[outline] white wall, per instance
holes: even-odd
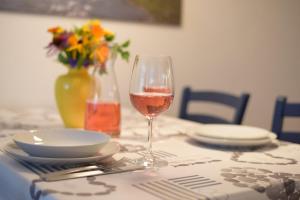
[[[269,128],[275,99],[278,94],[287,95],[291,101],[300,101],[300,8],[300,0],[183,0],[183,18],[181,27],[158,26],[142,24],[119,22],[103,20],[103,25],[117,33],[117,39],[121,41],[130,38],[132,42],[131,51],[133,55],[137,53],[160,54],[168,54],[173,56],[176,82],[176,98],[170,114],[177,115],[182,87],[188,85],[198,89],[209,89],[226,91],[238,94],[243,91],[251,92],[251,97],[244,124],[254,125]],[[52,37],[46,31],[48,27],[59,25],[66,27],[83,24],[87,20],[47,16],[10,14],[2,12],[0,16],[0,93],[0,106],[54,106],[53,85],[56,77],[67,70],[51,58],[47,58],[45,47]],[[128,84],[133,57],[129,64],[118,60],[116,68],[123,104],[129,106],[128,89]]]

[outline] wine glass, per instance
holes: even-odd
[[[174,84],[172,68],[172,60],[170,56],[156,56],[136,55],[131,76],[129,93],[131,102],[134,107],[143,115],[147,118],[148,122],[148,143],[147,152],[143,158],[137,160],[138,164],[151,168],[161,166],[164,161],[154,157],[152,153],[152,129],[153,119],[158,115],[163,112],[167,110],[172,102],[174,97]]]

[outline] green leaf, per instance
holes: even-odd
[[[128,47],[130,44],[130,40],[128,40],[120,45],[117,43],[113,44],[112,49],[113,52],[120,55],[122,59],[126,60],[128,63],[130,55],[129,51],[125,51],[124,49]]]
[[[113,41],[115,37],[114,35],[105,35],[105,40],[109,42]]]
[[[128,40],[122,44],[121,47],[126,48],[130,45],[130,40]]]
[[[86,56],[84,55],[79,54],[78,62],[77,63],[77,67],[81,67],[83,64],[85,60]]]
[[[123,52],[122,48],[118,46],[117,51],[118,53],[122,54]]]
[[[126,60],[128,62],[130,54],[128,51],[124,51],[126,52],[122,52],[121,55],[122,59]]]
[[[70,51],[65,51],[65,53],[67,57],[68,58],[72,58],[72,55]]]
[[[68,60],[66,56],[65,56],[62,52],[58,54],[58,58],[59,62],[60,62],[66,65],[68,64]]]

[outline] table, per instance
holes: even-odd
[[[56,182],[44,182],[35,174],[21,165],[0,151],[0,199],[10,200],[27,199],[42,200],[76,199],[80,200],[109,199],[141,199],[145,200],[156,199],[229,199],[233,200],[242,199],[300,199],[300,145],[284,142],[280,142],[268,145],[262,148],[229,148],[216,147],[200,144],[188,138],[185,133],[202,125],[166,116],[160,116],[155,122],[154,154],[162,159],[168,161],[169,165],[161,168],[157,171],[143,171],[75,179]],[[24,110],[0,108],[0,149],[9,141],[14,133],[27,129],[58,127],[63,127],[55,109],[30,109]],[[122,113],[122,129],[121,138],[117,140],[121,145],[121,151],[117,156],[140,157],[145,150],[144,146],[146,137],[146,122],[144,118],[131,110],[125,109]]]

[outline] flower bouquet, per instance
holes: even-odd
[[[115,43],[114,41],[115,37],[114,33],[102,27],[99,20],[91,20],[85,24],[81,27],[74,27],[71,31],[66,30],[59,26],[48,29],[48,32],[52,33],[52,40],[47,47],[48,51],[48,55],[58,54],[58,61],[66,66],[70,68],[86,68],[100,64],[102,68],[101,72],[105,72],[105,68],[104,64],[108,57],[110,52],[116,55],[119,53],[124,60],[128,61],[129,57],[129,51],[126,50],[130,43],[130,41],[128,40],[121,44]]]

